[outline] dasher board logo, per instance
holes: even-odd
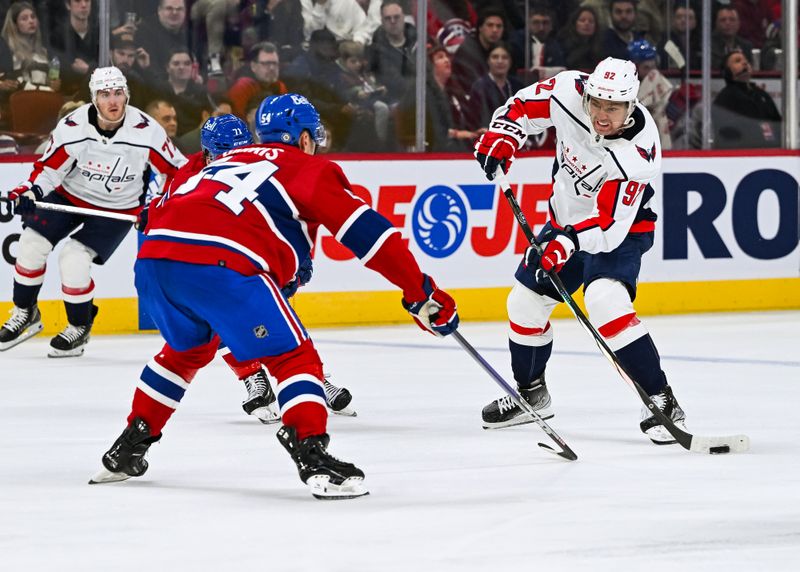
[[[431,257],[438,258],[447,257],[458,249],[466,236],[468,221],[466,205],[458,192],[448,186],[438,185],[429,188],[420,196],[415,205],[412,216],[412,225],[413,235],[421,250]]]

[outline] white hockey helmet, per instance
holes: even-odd
[[[106,67],[98,67],[92,73],[89,82],[89,86],[92,102],[96,105],[96,95],[98,91],[108,90],[122,88],[127,98],[130,98],[127,81],[120,69],[115,66],[110,66]]]
[[[589,102],[592,97],[603,100],[629,103],[626,121],[631,115],[635,107],[640,84],[636,65],[631,61],[608,57],[598,64],[586,81],[583,99],[584,109],[589,116]]]

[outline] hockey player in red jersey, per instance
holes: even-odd
[[[644,324],[638,318],[633,307],[642,255],[652,247],[656,216],[649,206],[655,191],[651,185],[661,171],[661,153],[658,130],[648,111],[635,100],[639,86],[636,67],[631,61],[607,58],[589,75],[570,70],[523,89],[496,110],[488,130],[476,143],[475,156],[491,181],[500,167],[507,172],[516,152],[529,136],[555,125],[557,149],[549,208],[550,219],[537,238],[544,250],[541,258],[530,247],[515,275],[516,281],[507,301],[510,325],[509,340],[514,377],[522,395],[545,420],[553,416],[550,394],[545,383],[545,368],[551,354],[553,335],[549,317],[560,298],[544,272],[556,271],[570,293],[584,285],[584,297],[589,317],[626,370],[662,410],[683,430],[685,417],[662,371],[658,352]],[[532,421],[509,398],[503,397],[486,406],[482,413],[485,428],[498,428]],[[674,439],[649,411],[645,410],[639,427],[656,444],[675,443]]]
[[[301,262],[308,256],[321,224],[356,254],[367,267],[378,272],[403,291],[403,305],[424,330],[439,336],[451,334],[459,324],[454,300],[423,273],[392,224],[349,191],[350,184],[337,164],[313,155],[325,136],[317,111],[302,95],[289,94],[266,99],[257,111],[256,126],[261,145],[240,147],[229,151],[178,186],[173,185],[150,209],[145,240],[135,267],[137,290],[166,341],[164,348],[145,366],[136,390],[126,429],[102,458],[104,469],[92,479],[93,483],[120,480],[142,475],[149,467],[143,457],[151,444],[161,438],[163,427],[176,408],[197,371],[214,358],[220,337],[239,361],[259,359],[278,381],[278,398],[283,424],[277,436],[296,464],[300,477],[318,498],[351,498],[366,494],[363,470],[329,455],[322,364],[309,335],[279,289],[293,279]]]
[[[9,192],[6,198],[23,217],[24,229],[20,238],[14,276],[12,317],[0,328],[0,351],[9,349],[41,331],[43,322],[36,302],[44,280],[47,258],[57,243],[69,237],[59,255],[59,266],[68,326],[51,340],[50,358],[83,355],[97,309],[93,302],[95,286],[91,276],[92,263],[105,264],[132,227],[131,223],[118,220],[35,209],[36,201],[134,214],[141,211],[151,170],[171,176],[186,158],[176,149],[163,129],[154,119],[128,103],[129,95],[126,77],[114,66],[95,69],[89,81],[92,102],[79,108],[62,119],[52,133],[46,151],[35,163],[28,180]]]

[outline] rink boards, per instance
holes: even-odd
[[[800,266],[798,184],[800,180],[800,153],[776,152],[754,156],[750,154],[673,154],[664,159],[663,175],[653,182],[656,193],[654,204],[659,219],[654,247],[644,258],[636,307],[641,314],[800,308]],[[505,298],[526,243],[497,185],[487,182],[473,160],[432,155],[420,156],[397,155],[338,160],[353,185],[353,190],[397,226],[423,269],[456,296],[463,320],[504,320]],[[399,304],[400,294],[382,277],[370,271],[323,229],[315,246],[313,281],[296,296],[294,306],[308,327],[397,323],[409,319]],[[99,313],[95,333],[131,332],[152,327],[150,320],[137,304],[132,268],[138,239],[133,230],[110,262],[94,271]],[[537,228],[545,222],[553,159],[544,155],[517,158],[509,177],[529,222]],[[2,317],[11,304],[14,259],[21,226],[17,217],[0,225],[0,312]],[[51,256],[40,304],[47,331],[56,331],[65,321],[60,292],[57,251]],[[28,175],[32,163],[0,163],[2,179],[8,189]],[[557,315],[567,316],[565,308],[559,307]]]

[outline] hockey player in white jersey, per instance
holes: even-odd
[[[489,129],[476,144],[475,155],[490,181],[499,167],[507,172],[518,148],[532,135],[554,125],[557,137],[552,193],[549,200],[549,220],[537,238],[544,250],[541,257],[530,247],[515,275],[516,280],[507,302],[512,370],[521,394],[545,420],[553,416],[551,399],[545,380],[545,369],[552,350],[553,334],[549,318],[560,298],[544,272],[556,271],[570,293],[584,285],[584,297],[590,320],[637,383],[643,387],[659,407],[683,430],[685,417],[662,371],[658,352],[644,324],[638,318],[633,307],[642,255],[652,247],[656,216],[649,206],[654,193],[651,184],[661,172],[661,153],[658,130],[648,111],[636,101],[639,84],[635,65],[631,61],[607,58],[589,75],[569,70],[519,91],[494,113]],[[498,428],[532,421],[506,396],[487,405],[481,412],[485,428]],[[646,409],[639,427],[656,444],[668,444],[676,441]]]
[[[35,163],[29,178],[4,197],[23,218],[24,228],[20,238],[14,276],[12,317],[0,328],[0,351],[9,349],[42,330],[41,316],[37,305],[38,295],[44,280],[47,257],[58,243],[69,236],[59,256],[59,266],[68,326],[52,339],[49,357],[62,357],[82,355],[98,308],[93,303],[95,285],[91,276],[92,263],[102,264],[113,254],[132,226],[130,222],[35,209],[37,201],[132,214],[138,214],[142,208],[151,170],[169,176],[186,161],[154,119],[128,103],[129,95],[126,78],[117,67],[97,68],[92,74],[89,83],[92,101],[63,118],[52,133],[46,151]]]

